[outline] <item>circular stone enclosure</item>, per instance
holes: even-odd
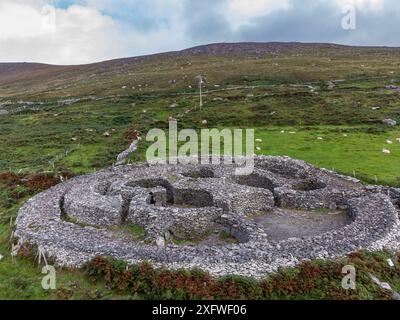
[[[360,249],[377,250],[384,248],[394,250],[400,248],[400,237],[398,212],[395,204],[399,203],[400,193],[395,189],[388,189],[372,186],[364,186],[354,179],[316,168],[304,162],[284,157],[256,157],[254,172],[247,176],[236,176],[236,165],[152,165],[142,164],[110,168],[91,174],[77,177],[54,187],[30,199],[20,210],[17,221],[16,235],[22,243],[36,244],[61,266],[80,266],[97,256],[107,256],[133,263],[149,261],[156,267],[163,266],[170,269],[191,268],[200,268],[214,275],[234,274],[248,276],[261,277],[283,266],[294,266],[304,260],[335,258]]]

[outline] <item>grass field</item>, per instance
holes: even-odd
[[[373,181],[381,184],[400,185],[400,169],[397,164],[400,157],[400,144],[397,140],[400,136],[400,130],[393,130],[376,133],[368,133],[368,128],[358,127],[318,127],[304,128],[286,128],[258,129],[256,135],[262,139],[260,154],[279,155],[285,155],[304,160],[320,167],[357,177],[367,182]],[[382,153],[382,149],[391,149],[391,155]],[[387,145],[387,140],[393,141],[393,145]]]
[[[42,270],[32,258],[21,257],[11,261],[8,239],[10,232],[9,219],[15,220],[19,207],[33,195],[48,185],[47,176],[71,175],[92,172],[113,164],[118,153],[129,147],[131,130],[138,130],[143,137],[152,128],[167,129],[169,117],[178,118],[179,128],[255,128],[260,150],[256,153],[267,155],[285,155],[310,162],[315,165],[359,178],[364,182],[400,186],[400,129],[382,125],[382,120],[388,118],[400,120],[400,93],[384,88],[389,84],[400,85],[399,51],[388,49],[324,49],[317,50],[305,49],[274,54],[240,56],[236,55],[188,55],[145,60],[141,62],[130,62],[83,67],[20,77],[0,77],[0,109],[10,111],[8,115],[0,115],[0,240],[0,252],[4,257],[0,262],[0,299],[65,299],[132,298],[134,295],[107,289],[102,282],[91,283],[82,270],[59,270],[58,291],[46,292],[41,289]],[[199,72],[207,76],[204,109],[199,110],[194,78]],[[293,298],[328,298],[322,292],[330,286],[321,280],[321,286],[311,293],[298,291],[291,294]],[[381,298],[366,277],[362,277],[363,290],[351,298]],[[367,256],[357,262],[363,265],[379,260],[372,270],[387,277],[382,258],[388,253],[379,253],[379,258]],[[143,161],[147,144],[142,141],[136,154],[131,156],[132,161]],[[295,269],[281,273],[282,277],[291,279],[302,270]],[[270,292],[266,298],[284,298],[284,292]],[[399,290],[400,275],[388,280],[394,282]],[[67,99],[77,99],[67,104],[59,102]],[[33,186],[25,180],[34,181],[41,180]],[[391,154],[384,154],[382,149],[389,149]],[[333,86],[328,82],[341,79]],[[47,178],[40,177],[44,172]]]

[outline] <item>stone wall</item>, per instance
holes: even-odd
[[[258,277],[262,277],[282,266],[294,266],[304,260],[332,258],[339,257],[360,249],[383,249],[396,250],[400,248],[400,227],[397,207],[400,193],[398,189],[362,185],[353,179],[341,176],[326,170],[319,170],[304,162],[284,157],[256,157],[256,170],[250,176],[238,177],[234,174],[236,167],[227,165],[211,166],[192,165],[184,166],[159,166],[137,165],[117,167],[75,178],[46,191],[29,200],[19,211],[16,234],[22,243],[27,242],[36,244],[62,266],[80,266],[97,255],[109,256],[133,263],[149,261],[156,266],[164,266],[171,269],[188,268],[201,268],[215,275],[233,274]],[[274,209],[286,207],[307,210],[324,209],[328,210],[345,209],[353,222],[341,228],[316,236],[273,241],[259,224],[251,220],[251,216],[274,214]],[[205,244],[177,245],[170,240],[197,240],[208,236],[213,228],[228,231],[239,243],[214,244],[209,241]],[[142,226],[147,234],[144,240],[133,239],[114,232],[130,223]],[[150,191],[154,193],[155,205],[147,202]]]

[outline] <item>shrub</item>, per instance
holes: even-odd
[[[148,263],[131,266],[124,262],[101,257],[97,257],[85,266],[86,275],[93,281],[104,281],[107,288],[119,291],[135,298],[168,300],[172,299],[179,300],[202,299],[235,300],[248,299],[253,300],[268,299],[323,299],[344,300],[367,299],[392,299],[391,295],[374,284],[369,277],[369,271],[384,281],[396,284],[400,284],[400,271],[391,271],[387,265],[387,259],[390,255],[386,252],[372,253],[358,252],[351,254],[348,258],[337,261],[320,261],[304,262],[296,268],[282,268],[276,273],[261,281],[246,277],[228,276],[217,279],[200,270],[188,270],[170,271],[163,269],[155,269]],[[355,265],[357,272],[357,291],[342,289],[341,284],[343,278],[342,267],[349,264]]]
[[[13,199],[18,200],[28,195],[31,195],[36,193],[50,188],[54,186],[60,182],[60,176],[67,178],[73,177],[73,174],[69,173],[49,174],[39,174],[29,175],[17,174],[9,172],[5,172],[0,174],[0,183],[4,184],[6,188],[10,193]]]

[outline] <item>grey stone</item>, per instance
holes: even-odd
[[[390,126],[395,126],[397,125],[397,121],[396,121],[392,119],[385,119],[381,122],[384,124]]]
[[[320,170],[304,162],[284,157],[256,157],[254,174],[243,177],[234,176],[236,165],[153,165],[141,164],[109,168],[95,173],[74,178],[52,188],[32,198],[20,209],[15,234],[22,243],[36,244],[61,266],[79,267],[96,256],[109,256],[133,264],[148,260],[156,267],[162,266],[174,270],[184,268],[200,268],[215,276],[233,274],[259,278],[276,271],[280,267],[293,267],[306,260],[337,258],[359,249],[376,250],[398,250],[400,246],[400,222],[395,204],[399,204],[400,189],[371,186],[366,187],[351,179],[326,170]],[[275,214],[277,209],[293,208],[297,210],[333,209],[344,208],[349,216],[349,224],[315,236],[304,236],[277,241],[271,240],[264,230],[251,216]],[[216,230],[225,230],[237,239],[238,243],[215,244],[211,241],[190,245],[172,245],[172,239],[194,240],[218,236]],[[137,240],[115,233],[115,229],[127,223],[137,224],[145,229],[146,241]],[[155,194],[156,204],[152,206],[145,201],[150,191]]]

